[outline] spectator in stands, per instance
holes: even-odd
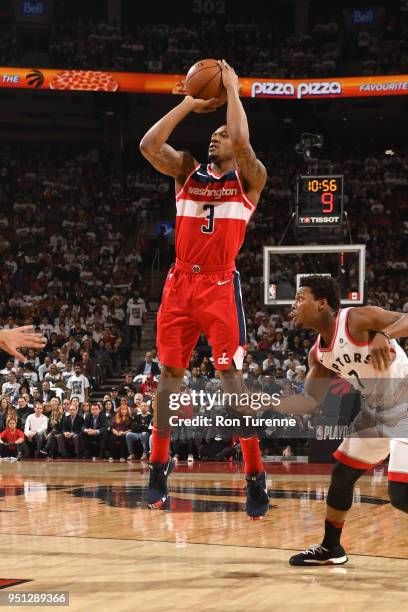
[[[34,370],[34,366],[30,363],[26,362],[24,365],[24,380],[30,385],[32,385],[38,382],[38,376]],[[20,387],[20,392],[21,394],[22,390]]]
[[[48,418],[43,413],[43,408],[41,402],[36,402],[34,408],[34,414],[31,414],[27,417],[24,428],[24,433],[26,437],[28,447],[30,452],[34,449],[34,458],[38,458],[45,441],[45,437],[48,425]]]
[[[10,399],[11,403],[14,403],[17,399],[19,391],[21,385],[17,382],[17,378],[15,372],[10,372],[7,376],[7,381],[2,386],[1,392],[3,396],[7,395]]]
[[[82,368],[84,376],[88,379],[91,389],[97,389],[96,376],[96,369],[92,359],[90,359],[89,351],[84,351],[82,354]]]
[[[11,403],[7,397],[2,397],[0,400],[0,431],[1,431],[5,428],[6,420],[6,413],[8,408],[11,407]]]
[[[70,400],[74,396],[78,398],[80,403],[82,403],[89,400],[89,387],[90,387],[88,379],[83,375],[82,368],[81,364],[75,364],[74,369],[74,374],[69,378],[67,383],[67,387],[70,391]]]
[[[143,395],[140,393],[135,393],[134,398],[133,396],[134,409],[132,409],[132,411],[134,414],[142,412],[141,411],[141,405],[143,402]]]
[[[47,355],[48,356],[45,356],[43,364],[39,366],[38,371],[38,377],[40,382],[42,382],[44,378],[46,373],[48,373],[50,366],[52,362],[51,358]]]
[[[127,402],[127,404],[131,409],[134,405],[134,398],[135,392],[131,389],[129,389],[126,394]]]
[[[80,415],[85,419],[86,415],[90,413],[90,403],[86,401],[81,405]]]
[[[262,367],[263,371],[269,370],[271,368],[275,368],[280,367],[280,362],[277,358],[273,356],[273,352],[268,350],[266,358],[264,359],[262,363]]]
[[[135,459],[134,448],[134,443],[140,441],[143,447],[143,453],[141,457],[142,461],[147,460],[149,453],[149,444],[150,432],[149,427],[152,421],[152,415],[149,411],[149,408],[146,402],[140,402],[140,413],[137,413],[134,417],[131,424],[131,431],[126,434],[126,440],[128,451],[128,460],[131,461]]]
[[[127,436],[131,431],[132,420],[129,407],[125,404],[121,404],[111,422],[111,427],[108,441],[109,459],[111,462],[115,458],[119,457],[120,461],[125,461],[128,453],[127,442]]]
[[[146,321],[146,313],[147,311],[145,301],[141,298],[138,290],[134,290],[133,295],[128,301],[127,306],[127,319],[130,331],[130,340],[132,344],[136,337],[136,346],[140,349],[142,345],[142,331],[143,325]]]
[[[157,388],[158,384],[156,380],[155,381],[152,372],[145,377],[144,383],[143,381],[140,386],[139,391],[143,396],[147,396],[146,395],[151,397],[154,392]]]
[[[102,459],[106,457],[106,448],[108,429],[108,423],[105,415],[101,411],[100,404],[94,401],[91,405],[91,412],[85,418],[81,433],[82,447],[84,451],[84,455],[87,460],[93,456],[96,457],[96,454],[92,455],[91,452],[98,453],[99,458]]]
[[[46,380],[44,376],[41,391],[41,398],[42,402],[48,402],[52,399],[57,397],[55,392],[51,390],[49,380]]]
[[[25,455],[24,443],[25,439],[23,431],[17,428],[17,422],[15,418],[9,418],[7,426],[0,434],[0,449],[1,457],[15,457],[19,460]]]
[[[16,409],[9,403],[5,413],[5,426],[7,427],[8,422],[10,418],[12,418],[16,419],[18,429],[24,429],[21,423],[21,421],[17,414]]]
[[[288,358],[283,361],[282,367],[285,372],[289,369],[287,368],[293,368],[294,371],[296,367],[300,365],[299,360],[295,358],[297,357],[293,351],[289,351],[288,354]]]
[[[5,367],[1,370],[0,371],[1,376],[6,379],[10,373],[15,372],[14,361],[14,359],[10,358],[6,361]]]
[[[74,403],[69,406],[69,415],[63,417],[56,437],[59,455],[63,458],[69,457],[69,451],[74,454],[75,458],[79,458],[81,454],[80,442],[81,438],[81,433],[84,426],[84,419],[78,412],[78,410]]]
[[[108,423],[108,430],[110,430],[112,420],[115,414],[114,410],[113,409],[113,404],[111,399],[110,399],[103,401],[103,412],[105,415],[107,419]]]
[[[42,406],[43,408],[43,414],[49,418],[50,415],[52,411],[52,407],[50,402],[43,402]],[[57,398],[52,398],[55,399]]]
[[[111,357],[107,348],[105,344],[104,340],[100,339],[97,344],[97,346],[95,349],[95,360],[99,361],[105,372],[107,377],[113,375],[112,366],[112,362]]]
[[[24,397],[20,397],[17,401],[16,410],[17,417],[20,427],[24,428],[26,421],[27,417],[35,411],[29,407],[27,402]]]
[[[117,387],[112,387],[111,390],[110,395],[110,399],[112,403],[113,407],[113,410],[116,412],[119,407],[120,403],[120,399],[118,395],[118,391]]]
[[[62,412],[63,416],[69,414],[69,407],[71,403],[69,399],[68,398],[64,398],[62,402]]]
[[[145,359],[141,362],[139,364],[136,369],[136,375],[133,382],[139,382],[136,378],[137,376],[144,375],[153,374],[154,377],[160,375],[160,370],[158,365],[155,361],[154,363],[151,352],[147,352],[145,355]]]
[[[135,384],[133,382],[133,375],[130,373],[126,373],[125,375],[123,384],[119,387],[119,395],[123,395],[127,394],[128,390],[132,390],[136,393],[137,388]]]
[[[193,367],[191,372],[191,376],[189,380],[189,388],[192,390],[198,391],[204,388],[204,379],[201,375],[200,373],[200,369],[197,367]]]
[[[50,383],[50,387],[54,387],[62,382],[62,375],[60,371],[57,366],[58,365],[54,363],[50,365],[49,371],[45,374],[44,378],[44,382],[47,381]],[[36,382],[38,381],[33,381]],[[43,389],[44,391],[44,386]]]

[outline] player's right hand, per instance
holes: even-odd
[[[206,113],[215,111],[220,103],[220,99],[215,97],[211,98],[208,100],[204,100],[187,95],[185,99],[191,106],[191,111],[198,113]]]

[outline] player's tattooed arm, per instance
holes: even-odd
[[[187,176],[194,168],[197,164],[196,160],[188,153],[177,151],[166,142],[168,140],[176,126],[191,112],[202,113],[215,111],[217,101],[213,98],[209,100],[205,100],[195,99],[190,96],[186,96],[181,103],[174,108],[151,127],[142,139],[140,143],[140,149],[143,156],[161,173],[174,177],[178,183],[182,184]]]
[[[153,166],[157,170],[163,174],[173,177],[180,184],[184,183],[185,179],[197,164],[194,158],[188,153],[182,151],[178,151],[166,143],[157,148],[148,149],[141,146],[141,150],[143,155]]]
[[[257,200],[266,182],[267,175],[265,167],[256,157],[250,143],[249,128],[246,114],[239,96],[239,84],[238,77],[232,67],[224,60],[218,62],[221,69],[223,82],[227,92],[228,101],[227,106],[227,124],[228,134],[231,141],[240,173],[244,181],[244,187],[247,193]]]
[[[234,153],[239,169],[240,173],[243,178],[248,191],[254,189],[260,194],[265,185],[267,177],[267,173],[264,165],[257,158],[249,142],[248,145],[243,147],[234,147]]]

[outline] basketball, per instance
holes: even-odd
[[[227,94],[222,81],[222,71],[216,59],[203,59],[194,64],[189,70],[186,76],[185,85],[185,89],[188,94],[195,98],[207,100],[214,97],[221,98],[219,106],[225,103],[227,98]]]

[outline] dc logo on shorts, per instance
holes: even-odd
[[[227,354],[225,351],[220,358],[219,357],[217,363],[220,365],[224,365],[229,363],[229,357],[226,356]]]

